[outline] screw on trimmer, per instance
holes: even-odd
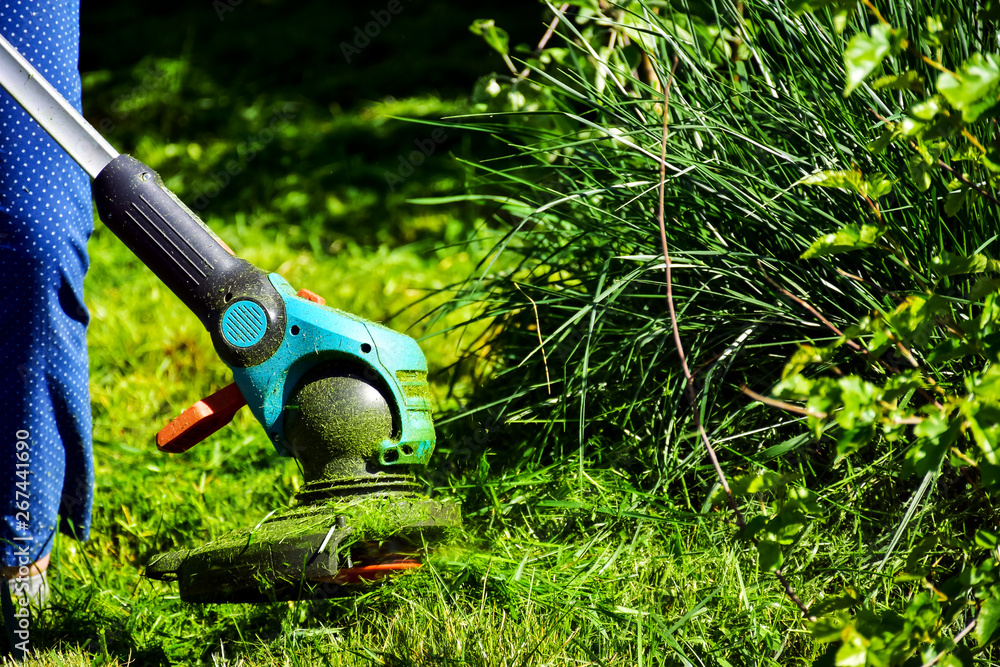
[[[149,561],[146,577],[179,581],[182,599],[199,602],[258,601],[339,595],[343,587],[418,566],[423,545],[461,521],[457,507],[421,497],[412,470],[427,463],[436,442],[430,413],[426,360],[413,338],[324,305],[322,299],[307,290],[296,291],[279,275],[266,272],[236,256],[164,184],[156,172],[131,156],[119,154],[7,41],[0,36],[0,84],[94,180],[94,193],[101,220],[191,309],[209,331],[217,353],[233,372],[235,382],[187,410],[158,435],[158,448],[170,452],[182,452],[228,423],[241,407],[247,404],[279,452],[299,459],[306,480],[295,507],[268,515],[254,528],[234,532],[199,547],[160,554]]]

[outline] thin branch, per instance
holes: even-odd
[[[834,267],[839,274],[849,279],[854,280],[862,284],[883,294],[893,298],[897,297],[898,293],[884,288],[860,276],[849,273],[838,267]]]
[[[819,419],[825,419],[828,415],[824,412],[817,412],[759,394],[749,389],[746,385],[741,385],[740,391],[751,398],[757,401],[789,412]]]
[[[765,280],[787,297],[808,311],[822,323],[839,336],[843,337],[843,332],[833,324],[811,305],[799,297],[793,294],[781,286],[768,275],[762,263],[758,259],[758,265],[761,269]],[[856,351],[867,353],[868,351],[863,348],[853,340],[847,339],[844,343]]]
[[[543,50],[547,43],[554,33],[555,29],[559,22],[562,15],[566,12],[569,7],[569,3],[565,3],[560,6],[558,11],[548,26],[546,31],[535,48],[534,53],[539,53]],[[526,78],[530,73],[530,66],[524,68],[514,79],[514,84]]]
[[[954,72],[948,69],[940,63],[922,54],[911,44],[907,40],[903,40],[902,46],[924,62],[934,68],[945,73],[955,76]],[[869,12],[873,14],[880,23],[886,25],[891,25],[882,15],[870,0],[862,0],[863,4],[868,8]]]
[[[762,263],[758,261],[764,279],[776,289],[812,314],[838,336],[844,337],[843,332],[834,325],[810,304],[781,286],[767,274]],[[894,374],[900,374],[899,369],[880,358],[872,356],[870,350],[861,346],[851,339],[845,339],[846,345]],[[917,392],[930,403],[939,409],[943,409],[942,405],[930,394],[924,388],[918,388]],[[898,339],[896,342],[902,352],[907,356],[912,364],[916,361]],[[937,391],[944,391],[930,378],[924,377]]]
[[[687,362],[679,330],[672,290],[672,266],[666,234],[665,221],[665,200],[666,164],[665,160],[669,117],[669,96],[674,74],[680,58],[675,56],[669,78],[664,88],[663,127],[661,145],[659,182],[658,220],[661,243],[665,261],[666,293],[676,350],[686,379],[686,392],[692,408],[693,417],[700,436],[718,479],[727,497],[737,525],[742,531],[747,525],[729,485],[714,448],[709,439],[697,407],[697,396],[694,386],[694,379]],[[797,595],[784,573],[780,569],[773,572],[782,586],[787,596],[797,607],[808,620],[815,620],[815,616],[809,614],[808,608]],[[758,541],[753,538],[755,546]]]
[[[984,154],[988,153],[984,146],[980,143],[978,139],[969,132],[967,128],[963,128],[961,131],[962,135],[966,137],[972,144]]]
[[[665,261],[666,295],[676,349],[686,380],[686,390],[691,406],[696,406],[697,398],[694,386],[694,379],[688,365],[680,335],[673,296],[672,263],[669,252],[665,224],[665,185],[666,179],[665,160],[669,118],[669,96],[674,74],[680,58],[675,56],[670,74],[664,90],[663,127],[661,146],[659,195],[658,206],[658,220],[661,243]],[[736,520],[737,526],[741,529],[745,527],[745,521],[732,493],[731,489],[702,423],[698,409],[692,409],[697,428],[720,483],[728,499]]]
[[[883,17],[879,11],[870,0],[862,0],[864,5],[868,8],[871,13],[875,16],[880,23],[888,25],[888,21]]]
[[[677,352],[686,380],[686,391],[691,405],[696,407],[697,401],[693,376],[689,368],[680,335],[673,296],[672,263],[669,253],[665,224],[665,159],[669,118],[669,96],[675,70],[679,62],[679,58],[675,56],[670,74],[664,90],[663,127],[661,147],[659,196],[658,205],[658,220],[661,243],[665,261],[666,293],[674,340]],[[710,442],[697,409],[692,409],[697,428],[720,483],[728,499],[738,527],[742,529],[746,524],[720,464],[715,451]]]
[[[965,628],[954,637],[953,642],[956,646],[966,635],[974,629],[978,620],[978,615],[977,618],[973,619]],[[931,667],[938,662],[941,658],[945,656],[948,651],[942,651],[931,659],[921,665],[921,667]]]
[[[957,77],[956,74],[938,62],[933,60],[925,55],[918,52],[915,47],[910,47],[910,52],[916,55],[924,62],[934,68],[944,73]]]
[[[794,414],[798,414],[819,419],[824,419],[830,416],[826,413],[821,411],[814,411],[786,402],[768,397],[751,390],[745,385],[741,385],[740,391],[749,397],[759,402]],[[924,419],[920,417],[912,416],[913,417],[895,418],[891,419],[894,425],[915,425],[923,423]]]

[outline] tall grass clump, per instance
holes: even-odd
[[[470,131],[490,133],[509,148],[507,157],[469,165],[478,175],[476,198],[495,208],[495,252],[457,290],[452,305],[477,304],[483,334],[466,342],[464,368],[474,368],[481,386],[465,409],[441,421],[447,458],[432,480],[458,494],[498,544],[516,534],[528,552],[547,541],[581,544],[579,555],[605,547],[591,538],[607,530],[629,536],[611,573],[628,560],[648,594],[623,594],[618,607],[634,608],[652,664],[773,664],[820,660],[822,664],[987,664],[1000,611],[996,574],[997,392],[994,377],[998,214],[994,191],[1000,163],[995,116],[1000,89],[994,2],[862,0],[706,2],[679,0],[615,5],[582,1],[549,7],[550,29],[537,48],[511,48],[503,29],[484,19],[472,28],[506,59],[510,72],[483,77],[476,91],[480,114],[449,121]],[[676,322],[668,315],[660,225],[670,250]],[[665,600],[686,586],[702,593],[693,606],[672,607]],[[667,563],[683,563],[683,583],[656,575]],[[696,631],[689,615],[695,607],[712,620]],[[691,371],[692,394],[678,359],[682,350]],[[706,442],[721,462],[716,472]]]

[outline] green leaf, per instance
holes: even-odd
[[[795,185],[817,186],[841,189],[875,199],[891,191],[893,185],[896,181],[879,172],[874,173],[866,178],[858,169],[852,170],[829,170],[817,172],[799,180]]]
[[[980,115],[998,102],[998,88],[1000,88],[1000,65],[994,56],[975,53],[967,60],[956,74],[944,73],[939,76],[937,82],[937,89],[954,108],[961,111],[963,120],[968,123],[974,122]]]
[[[628,5],[628,10],[621,13],[620,22],[625,33],[633,43],[639,44],[645,52],[652,55],[656,53],[658,48],[658,40],[662,38],[657,24],[647,18],[650,10],[639,2],[633,2]],[[696,41],[691,29],[692,27],[685,18],[675,17],[670,26],[676,31],[676,37],[689,42]],[[725,41],[718,36],[718,30],[712,39],[709,43],[710,47],[720,48],[724,49]]]
[[[961,339],[951,338],[943,341],[933,349],[927,359],[933,363],[943,363],[955,359],[978,354],[979,350],[973,345],[961,341]]]
[[[913,155],[908,158],[908,165],[910,174],[914,181],[919,191],[923,192],[929,189],[932,183],[932,176],[933,170],[928,166],[923,158],[919,155]]]
[[[978,376],[967,379],[966,383],[967,387],[978,396],[993,403],[1000,403],[1000,366],[992,365]]]
[[[810,345],[802,344],[790,358],[782,372],[782,379],[785,379],[800,372],[810,365],[823,362],[829,359],[832,355],[834,351],[834,347],[817,347]]]
[[[757,515],[747,522],[746,526],[738,533],[738,539],[751,540],[768,522],[768,517],[764,515]]]
[[[833,15],[835,29],[839,35],[846,25],[846,21],[849,14],[855,11],[857,4],[857,0],[791,0],[788,5],[789,9],[797,16],[808,12],[812,12],[829,7]]]
[[[758,542],[758,549],[760,558],[759,563],[762,571],[769,572],[779,569],[783,562],[783,556],[781,547],[777,542],[770,540],[762,540]]]
[[[857,249],[866,248],[874,244],[882,234],[882,230],[878,227],[873,225],[856,225],[850,224],[834,233],[823,236],[818,239],[801,255],[799,259],[806,259],[831,255]]]
[[[964,257],[958,254],[946,252],[932,259],[932,266],[935,272],[941,277],[961,274],[978,273],[989,270],[994,271],[1000,270],[1000,263],[981,254],[975,254],[969,257]]]
[[[909,112],[910,115],[922,121],[929,121],[940,112],[941,106],[936,97],[931,98],[915,104],[910,107]]]
[[[916,143],[916,148],[919,155],[924,161],[927,166],[935,166],[946,148],[947,144],[943,142],[931,143],[920,141]]]
[[[937,664],[941,667],[974,667],[976,662],[968,648],[964,646],[960,646],[955,648],[953,653],[945,656],[939,660]]]
[[[904,30],[896,31],[890,26],[882,23],[872,26],[870,36],[860,32],[850,40],[844,53],[844,58],[847,76],[847,81],[843,95],[848,96],[868,76],[881,66],[883,59],[891,53],[898,50],[899,42],[905,34]]]
[[[835,612],[854,608],[865,601],[863,596],[859,597],[858,592],[852,588],[844,588],[844,595],[827,597],[816,602],[810,606],[810,612],[814,615],[819,618],[831,615]],[[848,622],[849,618],[845,616],[843,620]],[[848,623],[844,622],[840,626],[842,627]],[[832,639],[839,639],[839,637],[831,638]]]
[[[873,423],[877,417],[876,406],[882,395],[881,388],[856,376],[847,376],[836,379],[836,385],[839,390],[839,397],[842,407],[836,414],[837,421],[844,429],[852,429]]]
[[[973,633],[979,646],[983,646],[991,640],[996,632],[1000,621],[1000,598],[992,596],[983,601],[980,610]]]
[[[812,394],[814,383],[812,380],[806,378],[800,374],[795,374],[783,379],[772,389],[772,395],[777,398],[796,400],[803,400]]]
[[[968,161],[979,162],[982,157],[982,153],[976,147],[971,144],[967,144],[964,146],[956,149],[951,155],[950,160],[953,161]]]
[[[988,405],[983,405],[977,402],[974,407],[967,403],[965,413],[968,421],[969,429],[972,433],[980,452],[988,463],[995,465],[1000,463],[1000,410]],[[996,386],[983,392],[996,401]]]
[[[891,192],[893,184],[899,179],[892,180],[880,173],[876,173],[866,179],[863,184],[863,194],[874,200]]]
[[[877,155],[881,153],[888,145],[890,145],[897,135],[896,127],[890,125],[883,126],[879,137],[867,145],[868,150]]]
[[[920,371],[916,369],[911,369],[902,371],[889,377],[883,387],[883,396],[882,400],[889,401],[893,401],[909,392],[914,391],[927,385],[926,384]]]
[[[942,297],[936,294],[926,298],[914,295],[906,298],[893,312],[883,315],[886,321],[895,336],[907,344],[912,341],[919,346],[925,346],[929,344],[931,335],[935,329],[937,316],[948,311],[948,302]]]
[[[921,39],[928,44],[938,47],[942,47],[950,41],[954,27],[954,21],[952,17],[935,15],[926,17],[925,23],[925,27],[921,32]]]
[[[947,216],[951,217],[957,214],[966,203],[968,192],[968,188],[963,188],[949,192],[946,196],[944,209]]]
[[[983,155],[977,153],[976,161],[981,160],[984,166],[986,166],[989,171],[995,173],[1000,173],[1000,151],[997,150],[995,146],[991,146],[987,153]]]
[[[949,447],[957,438],[961,429],[961,419],[949,420],[947,416],[940,413],[933,413],[915,427],[914,432],[918,439],[910,448],[905,455],[904,474],[925,475],[929,472],[939,470]]]
[[[998,545],[998,538],[996,534],[990,531],[983,529],[978,529],[974,537],[974,541],[979,548],[989,550],[995,549]]]
[[[1000,289],[1000,279],[994,278],[980,277],[975,282],[971,290],[970,295],[973,299],[981,299],[987,295],[994,294]]]
[[[867,427],[853,428],[842,431],[836,442],[834,466],[838,465],[845,459],[861,449],[870,443],[875,433],[875,423],[869,423]]]
[[[1000,483],[1000,466],[989,464],[985,462],[980,462],[979,467],[981,474],[981,479],[980,483],[984,491],[988,493],[995,492]]]
[[[775,491],[784,487],[795,476],[767,472],[759,475],[746,475],[737,479],[730,484],[732,496],[738,498],[766,491]],[[719,488],[712,497],[713,504],[721,505],[729,499],[723,488]]]
[[[483,37],[487,44],[502,55],[507,55],[509,51],[509,38],[506,31],[496,26],[494,19],[476,19],[469,28],[472,33]]]
[[[982,335],[979,341],[980,346],[983,356],[994,364],[1000,363],[1000,332],[996,332],[990,334]]]
[[[842,644],[836,653],[835,660],[836,667],[862,667],[867,664],[868,652],[868,643],[852,626],[844,629],[843,635],[847,635],[843,640]]]
[[[827,615],[828,612],[849,608],[855,602],[849,598],[832,598],[812,606],[810,612],[818,616],[817,620],[808,624],[814,640],[820,643],[832,642],[840,639],[843,629],[849,625],[850,617],[845,613],[835,613]],[[831,606],[820,611],[816,611],[816,607],[825,603]]]
[[[919,135],[923,131],[927,123],[908,116],[901,120],[899,124],[900,132],[903,136],[912,137]]]
[[[872,87],[876,90],[894,90],[907,89],[919,92],[923,88],[924,79],[915,71],[910,70],[898,75],[888,75],[881,77],[873,82]]]
[[[860,171],[854,170],[827,170],[815,173],[801,179],[797,184],[802,185],[812,185],[824,187],[838,188],[857,193],[861,191],[863,180],[863,176]]]

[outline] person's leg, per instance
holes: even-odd
[[[89,318],[83,300],[83,279],[88,266],[86,243],[92,230],[93,218],[89,178],[4,91],[0,91],[0,430],[0,565],[7,580],[24,565],[38,574],[45,569],[60,516],[63,531],[84,540],[89,534],[93,481],[86,331]],[[21,0],[0,5],[0,32],[74,105],[80,109],[79,44],[79,1]]]
[[[39,575],[47,570],[50,558],[50,555],[46,555],[27,566],[26,571],[22,571],[20,567],[6,567],[0,568],[0,576],[7,579],[13,579],[21,575],[30,576],[34,576]]]

